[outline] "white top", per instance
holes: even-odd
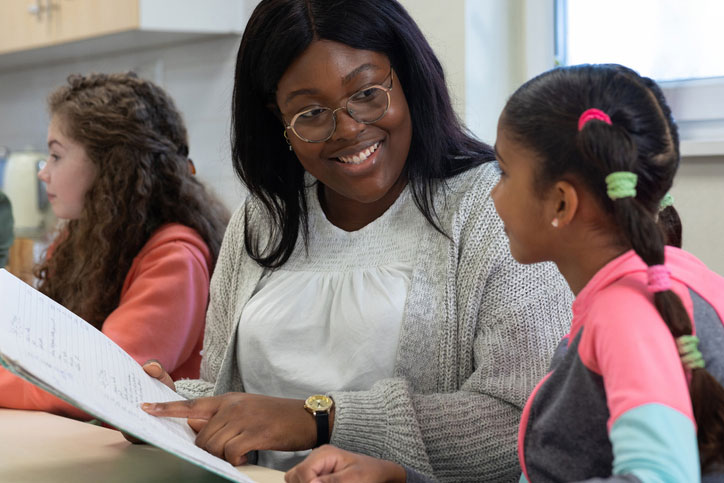
[[[357,231],[347,232],[331,224],[322,211],[315,189],[308,190],[309,224],[308,254],[300,237],[294,253],[280,269],[265,274],[242,312],[238,330],[237,360],[246,392],[299,399],[336,390],[369,390],[375,381],[393,376],[401,323],[411,279],[420,214],[406,188],[391,207],[379,218]],[[287,470],[308,453],[260,452],[258,464]]]

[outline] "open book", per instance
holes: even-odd
[[[140,409],[141,402],[162,402],[182,399],[179,395],[158,381],[148,376],[137,362],[106,336],[73,313],[4,270],[0,270],[0,363],[12,372],[115,427],[151,444],[233,481],[244,482],[252,481],[227,462],[212,455],[194,444],[195,434],[183,419],[153,417]]]

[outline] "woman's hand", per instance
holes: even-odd
[[[143,369],[148,375],[160,381],[175,391],[175,385],[172,379],[159,362],[152,359],[143,364]],[[144,444],[145,442],[125,432],[121,431],[121,433],[126,440],[134,444]]]
[[[286,473],[285,478],[286,483],[305,483],[309,482],[320,483],[367,482],[399,482],[404,483],[406,479],[406,473],[403,467],[390,461],[377,459],[364,455],[345,451],[330,445],[325,445],[315,450],[304,460]]]
[[[153,416],[178,417],[189,419],[189,424],[197,433],[196,444],[214,455],[225,459],[235,466],[246,463],[246,453],[256,450],[271,450],[294,451],[309,449],[313,447],[317,440],[316,423],[313,416],[304,409],[304,401],[243,393],[229,393],[220,396],[208,397],[191,400],[162,403],[144,403],[141,408]]]
[[[143,364],[143,368],[146,373],[150,376],[158,380],[173,390],[176,391],[174,382],[170,376],[158,361],[152,359]]]

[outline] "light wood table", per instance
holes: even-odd
[[[51,482],[56,483],[114,482],[153,483],[213,482],[220,483],[227,480],[195,465],[150,445],[135,445],[128,443],[118,431],[42,412],[0,409],[0,482],[7,483]],[[282,472],[252,465],[238,466],[238,470],[259,483],[278,483],[284,481]]]

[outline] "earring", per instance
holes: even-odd
[[[287,134],[287,130],[286,129],[283,131],[283,135],[288,145],[289,152],[290,151],[294,150],[293,149],[290,141]]]
[[[554,218],[551,223],[552,226],[556,228],[559,226],[559,220],[556,218]]]

